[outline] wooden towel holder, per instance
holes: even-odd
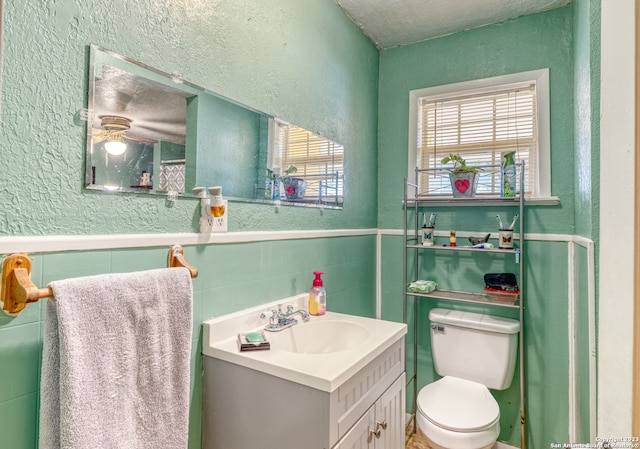
[[[16,253],[5,257],[2,266],[2,274],[1,281],[0,298],[2,305],[2,310],[9,315],[15,315],[24,309],[28,303],[35,302],[42,298],[53,297],[53,292],[50,287],[44,288],[38,288],[30,279],[32,261],[27,254],[21,253]],[[196,278],[199,271],[185,260],[183,248],[179,245],[173,245],[169,252],[168,264],[170,268],[181,267],[186,267],[190,272],[191,278]]]

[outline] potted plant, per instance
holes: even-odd
[[[473,166],[467,166],[464,158],[457,154],[450,154],[441,159],[441,163],[445,165],[453,161],[453,168],[451,168],[449,174],[453,196],[455,198],[465,198],[474,197],[478,181],[478,168]]]
[[[289,176],[291,174],[297,172],[297,168],[291,165],[285,172],[283,176],[281,177],[287,200],[302,200],[305,195],[307,185],[306,181],[302,178]]]
[[[284,185],[285,194],[287,199],[290,200],[303,199],[305,194],[307,183],[303,180],[305,179],[289,176],[297,171],[297,167],[291,165],[281,174],[276,174],[272,169],[267,169],[267,178],[272,181],[274,195],[273,199],[279,199],[279,186],[280,184]]]

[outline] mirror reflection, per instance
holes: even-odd
[[[86,172],[86,188],[112,192],[191,196],[193,187],[222,185],[225,197],[231,200],[247,201],[342,208],[344,193],[344,147],[307,130],[285,122],[193,85],[176,76],[172,76],[97,46],[91,46],[90,51]]]

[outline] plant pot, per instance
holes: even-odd
[[[475,196],[476,189],[479,177],[473,172],[461,172],[457,173],[451,173],[449,174],[453,196],[455,198],[470,198]]]
[[[301,178],[294,178],[296,177],[284,180],[285,192],[287,200],[300,200],[304,198],[305,193],[307,185],[306,181]]]

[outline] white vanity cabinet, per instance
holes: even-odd
[[[335,447],[335,449],[399,449],[404,447],[405,435],[405,374],[403,373],[376,402],[367,412],[346,434]]]
[[[349,448],[402,449],[404,445],[405,399],[405,362],[404,339],[400,338],[332,391],[326,391],[213,357],[204,356],[203,395],[203,449],[342,449]]]

